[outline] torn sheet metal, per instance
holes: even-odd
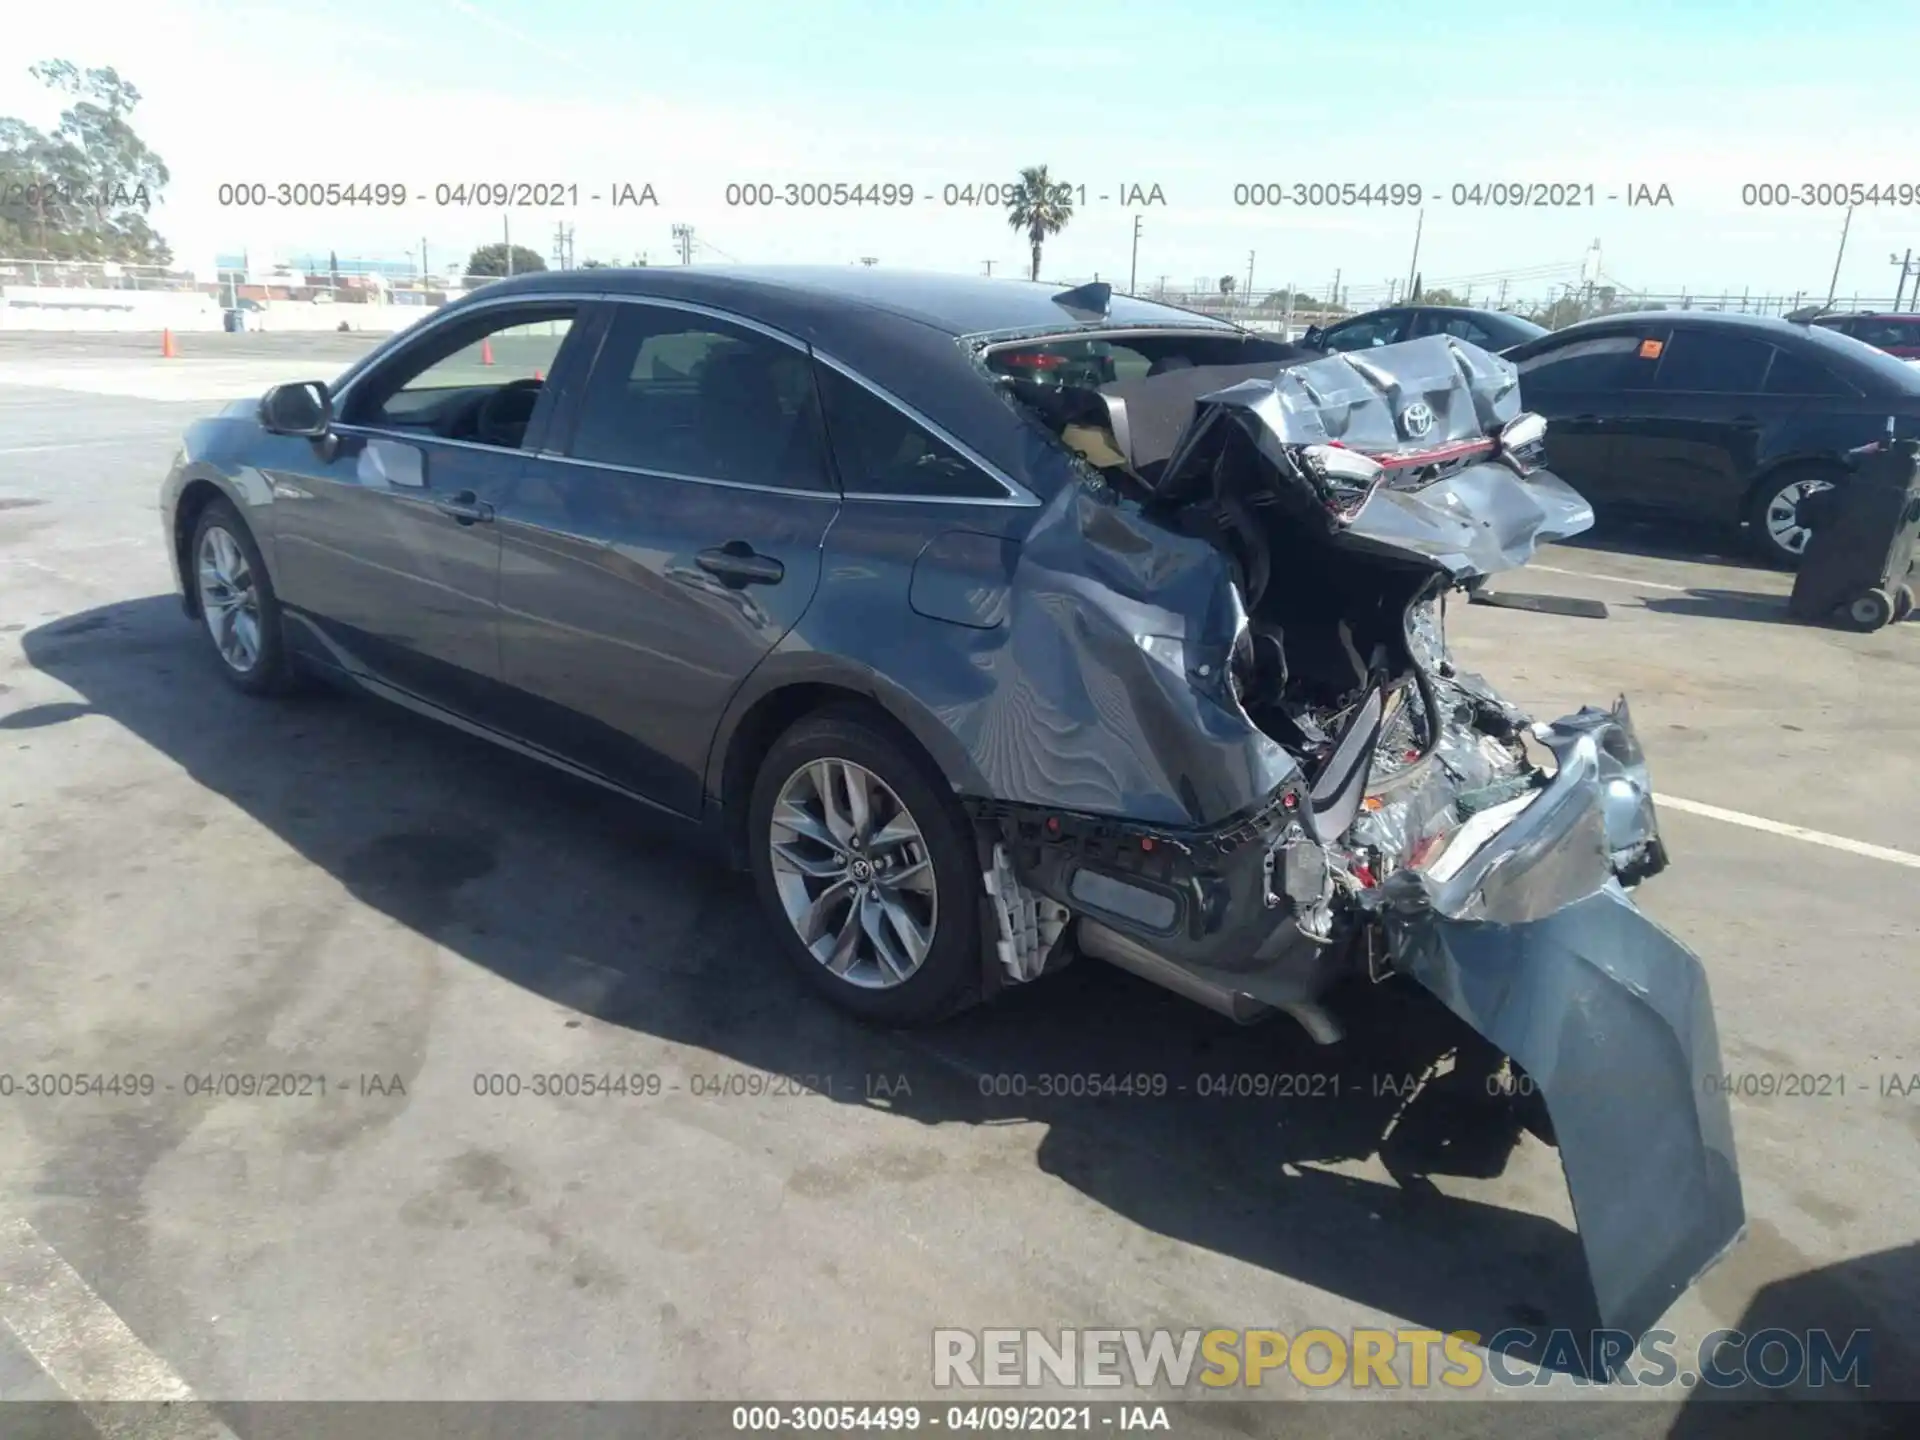
[[[1611,712],[1589,710],[1538,730],[1559,763],[1547,788],[1514,805],[1515,816],[1464,859],[1426,873],[1406,869],[1387,879],[1374,897],[1396,964],[1525,1071],[1545,1102],[1561,1153],[1600,1324],[1640,1336],[1744,1230],[1745,1214],[1726,1097],[1714,1083],[1722,1063],[1707,979],[1698,958],[1638,910],[1615,878],[1614,853],[1659,843],[1650,813],[1611,791],[1616,782],[1634,780],[1639,751],[1623,704]]]
[[[1178,827],[1210,826],[1260,804],[1300,771],[1294,758],[1248,720],[1229,691],[1229,658],[1246,618],[1224,556],[1203,539],[1176,534],[1099,486],[1068,486],[1048,504],[1025,538],[1007,588],[1005,630],[972,658],[979,672],[976,696],[963,705],[936,705],[997,800]]]

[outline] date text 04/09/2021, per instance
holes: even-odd
[[[1431,185],[1407,181],[1338,182],[1261,179],[1235,183],[1230,194],[1233,205],[1242,208],[1412,208],[1432,205],[1474,209],[1543,208],[1591,208],[1603,204],[1623,204],[1627,207],[1671,208],[1675,202],[1670,186],[1663,182],[1623,182],[1604,185],[1589,181],[1549,181],[1497,180]]]
[[[362,207],[378,209],[428,205],[438,208],[573,208],[589,203],[620,208],[658,208],[662,201],[652,181],[617,179],[583,184],[567,180],[475,180],[419,185],[390,179],[375,181],[222,182],[216,189],[216,203],[224,208],[293,209]]]

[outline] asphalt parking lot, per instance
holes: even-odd
[[[812,1001],[771,948],[747,886],[629,807],[480,743],[370,702],[326,696],[263,704],[234,694],[172,596],[156,490],[186,420],[276,379],[331,378],[375,336],[188,336],[171,362],[152,338],[0,336],[0,341],[0,1071],[152,1076],[153,1093],[0,1099],[0,1398],[53,1399],[107,1369],[209,1400],[925,1397],[936,1327],[1412,1327],[1489,1332],[1566,1313],[1582,1272],[1556,1153],[1530,1136],[1493,1134],[1470,1088],[1435,1086],[1396,1124],[1401,1088],[1459,1041],[1435,1010],[1385,988],[1343,997],[1350,1039],[1324,1051],[1285,1020],[1245,1030],[1091,960],[929,1033],[864,1030]],[[1920,1170],[1920,843],[1920,623],[1860,636],[1787,623],[1788,577],[1725,558],[1656,554],[1631,536],[1557,547],[1498,587],[1602,599],[1605,621],[1461,605],[1452,620],[1459,655],[1542,718],[1628,694],[1660,791],[1673,868],[1641,890],[1642,904],[1704,958],[1713,986],[1751,1225],[1746,1239],[1667,1315],[1683,1344],[1724,1326],[1875,1331],[1875,1385],[1920,1397],[1912,1321],[1920,1264],[1912,1197]],[[1200,1076],[1339,1075],[1338,1099],[1202,1098]],[[506,1078],[561,1072],[648,1076],[629,1097],[488,1096]],[[1043,1097],[1041,1076],[1147,1074],[1187,1087],[1159,1099]],[[320,1076],[289,1097],[220,1093],[240,1075]],[[1579,1433],[1667,1433],[1626,1409]],[[1810,1095],[1767,1094],[1782,1076],[1825,1077]],[[1478,1429],[1468,1411],[1425,1430]]]

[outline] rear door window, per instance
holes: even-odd
[[[1654,390],[1717,393],[1751,393],[1759,391],[1773,355],[1772,345],[1744,336],[1681,328],[1675,331],[1664,347],[1650,385]]]
[[[1610,391],[1622,388],[1642,341],[1639,335],[1626,334],[1589,337],[1569,337],[1518,362],[1517,368],[1520,373],[1522,397],[1532,394],[1548,395]]]
[[[567,454],[572,458],[675,476],[780,489],[829,489],[809,356],[757,331],[714,318],[664,307],[625,303],[619,305],[584,396]]]

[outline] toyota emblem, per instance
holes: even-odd
[[[1423,402],[1415,402],[1402,412],[1401,421],[1408,438],[1417,439],[1426,436],[1434,426],[1436,417],[1430,406]]]

